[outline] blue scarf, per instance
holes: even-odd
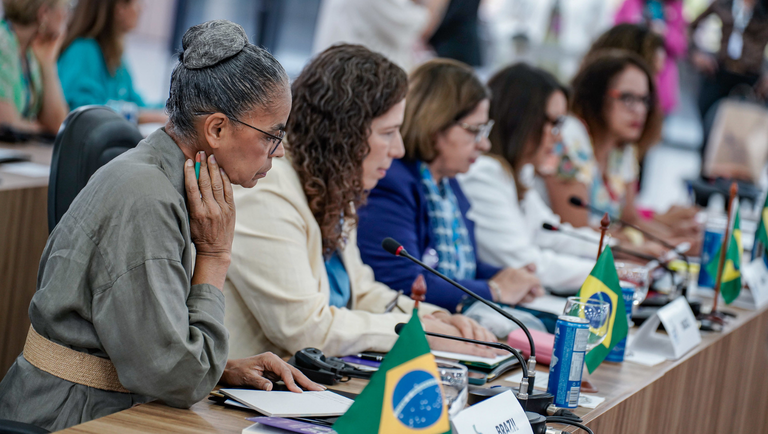
[[[465,279],[474,279],[476,271],[476,259],[466,226],[457,201],[447,178],[442,179],[439,186],[435,182],[427,165],[421,162],[419,170],[427,200],[428,214],[432,228],[432,234],[435,239],[435,247],[438,257],[438,263],[437,270],[452,279],[458,280]]]

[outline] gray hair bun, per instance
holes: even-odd
[[[182,38],[182,44],[183,52],[179,59],[187,69],[200,69],[213,66],[240,53],[248,43],[248,38],[243,28],[238,24],[225,20],[213,20],[189,28]]]

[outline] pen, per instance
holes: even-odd
[[[196,179],[199,179],[200,168],[200,164],[202,164],[198,161],[196,161],[194,166],[195,170]],[[199,160],[199,156],[198,159],[196,160]]]
[[[356,357],[364,360],[375,361],[380,362],[384,360],[384,355],[379,355],[367,353],[361,353],[354,356]]]

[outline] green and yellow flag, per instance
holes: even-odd
[[[585,363],[590,374],[599,366],[615,345],[627,336],[628,326],[624,300],[611,249],[608,245],[600,256],[595,266],[577,294],[578,297],[605,301],[609,303],[608,330],[604,340],[587,354],[585,358]],[[591,323],[591,327],[596,327],[601,325]]]
[[[720,288],[720,292],[726,304],[730,304],[739,296],[742,285],[741,280],[740,266],[743,253],[743,246],[741,237],[740,222],[740,212],[738,199],[735,199],[732,208],[732,213],[730,235],[729,240],[725,240],[718,249],[713,258],[707,265],[707,270],[712,276],[716,276],[719,268],[719,262],[721,253],[721,249],[726,248],[725,262],[722,273]],[[761,228],[758,230],[765,230]]]
[[[339,434],[359,433],[364,434],[394,433],[413,434],[438,434],[451,433],[447,410],[444,405],[441,379],[415,308],[412,317],[401,331],[397,341],[365,388],[345,414],[333,425],[333,429]]]
[[[762,209],[761,216],[755,239],[755,246],[758,242],[762,243],[763,249],[763,254],[768,256],[768,196],[767,194],[764,205]],[[754,253],[757,255],[757,252]]]

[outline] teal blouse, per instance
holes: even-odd
[[[329,305],[341,308],[346,307],[351,297],[351,285],[349,276],[337,250],[325,263],[327,275],[329,279],[330,289]]]
[[[114,75],[110,73],[99,45],[93,38],[77,38],[60,56],[58,62],[58,72],[65,98],[71,110],[81,106],[94,104],[99,105],[105,105],[110,100],[131,102],[140,107],[147,107],[140,95],[134,90],[132,80],[123,60]]]

